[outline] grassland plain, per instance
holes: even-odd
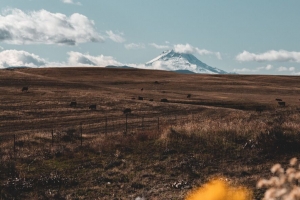
[[[287,166],[290,157],[299,157],[300,149],[299,124],[300,92],[300,79],[296,76],[210,75],[184,75],[171,72],[132,69],[80,68],[45,68],[41,69],[0,70],[0,146],[0,169],[1,199],[134,199],[141,196],[147,199],[184,199],[191,189],[196,188],[214,177],[224,177],[233,185],[244,185],[253,191],[255,200],[263,197],[264,190],[254,188],[260,177],[269,177],[269,170],[274,163],[280,162]],[[122,111],[129,107],[132,112],[126,117]],[[286,102],[286,106],[279,106],[275,98]],[[70,107],[71,100],[77,102],[76,107]],[[96,110],[90,110],[89,105],[97,105]],[[28,91],[21,91],[23,87],[28,87]],[[160,101],[167,98],[167,102]]]

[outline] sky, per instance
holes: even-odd
[[[12,66],[46,67],[53,66],[92,66],[125,65],[134,66],[143,68],[145,63],[160,55],[163,51],[173,49],[178,52],[194,54],[201,61],[211,66],[230,72],[245,74],[296,75],[300,75],[300,0],[274,0],[270,1],[254,0],[249,1],[241,0],[154,0],[150,1],[140,0],[0,0],[0,68]]]

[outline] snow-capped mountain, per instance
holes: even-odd
[[[227,74],[227,72],[217,68],[209,66],[206,64],[197,59],[194,55],[186,53],[178,53],[173,50],[167,50],[169,51],[164,51],[161,55],[146,63],[146,66],[150,68],[162,70],[173,71],[188,71],[196,73],[211,74]]]

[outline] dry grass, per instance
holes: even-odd
[[[254,199],[262,198],[264,191],[255,189],[256,181],[268,174],[268,168],[275,162],[299,155],[300,151],[298,97],[300,91],[298,87],[300,80],[296,77],[279,76],[199,75],[184,75],[168,72],[137,70],[86,68],[52,69],[23,69],[11,71],[3,70],[0,76],[1,105],[0,150],[0,171],[1,199],[134,199],[139,196],[148,199],[183,199],[190,190],[204,184],[213,176],[223,176],[236,185],[244,185],[253,190]],[[130,124],[125,135],[125,117],[122,112],[124,108],[131,108],[132,112],[128,120]],[[279,108],[274,98],[281,98],[287,103],[287,107]],[[109,131],[105,136],[105,117],[109,117],[108,122]],[[70,102],[76,100],[79,105],[75,108],[69,108]],[[97,104],[97,111],[88,110],[89,104]],[[21,92],[21,87],[29,85],[29,93]],[[15,153],[13,147],[13,134],[17,135]],[[258,107],[263,107],[264,111],[260,113],[254,110]],[[167,98],[169,103],[161,103],[160,98]],[[139,96],[146,97],[143,101],[135,100]],[[190,99],[185,98],[187,94],[192,94]],[[81,131],[83,138],[81,147]],[[53,129],[54,140],[51,134]],[[154,101],[148,101],[152,97]]]

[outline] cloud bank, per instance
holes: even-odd
[[[155,43],[149,43],[149,45],[157,49],[169,49],[171,48],[167,45],[159,45]]]
[[[25,51],[11,50],[0,51],[0,68],[17,67],[31,67],[35,68],[42,67],[63,67],[61,66],[67,67],[90,66],[95,66],[104,67],[110,65],[120,66],[123,64],[112,58],[114,57],[101,55],[97,56],[92,56],[88,54],[85,54],[78,52],[71,51],[67,53],[68,55],[68,59],[67,63],[63,62],[51,62],[34,54]]]
[[[280,72],[284,72],[288,71],[291,72],[295,72],[295,67],[288,67],[280,66],[277,70]]]
[[[10,50],[0,51],[0,68],[15,67],[41,67],[51,63],[48,62],[44,59],[34,54],[29,53],[25,51]]]
[[[145,44],[141,43],[136,44],[138,43],[129,43],[131,44],[126,44],[124,45],[126,49],[144,49],[145,48]]]
[[[117,34],[110,30],[111,31],[106,31],[106,33],[111,40],[118,43],[122,43],[126,41],[123,37],[123,35],[122,37],[123,33]]]
[[[71,45],[75,45],[79,43],[94,42],[101,42],[105,39],[94,29],[94,22],[83,15],[75,13],[69,16],[59,13],[54,13],[44,10],[30,12],[26,13],[18,9],[9,9],[0,14],[0,42],[3,42],[11,44],[48,44]]]
[[[75,2],[72,0],[62,0],[63,3],[69,4],[82,5],[80,2]]]
[[[251,73],[259,72],[263,70],[265,71],[269,71],[269,70],[273,69],[273,66],[269,64],[270,65],[258,67],[253,69],[246,68],[238,69],[234,69],[233,72],[242,73],[253,72]]]
[[[276,50],[271,50],[261,54],[257,54],[251,53],[247,51],[244,51],[236,56],[236,60],[243,62],[255,61],[257,62],[270,61],[289,62],[296,62],[300,63],[300,52],[296,52],[294,51],[290,52],[285,50],[274,51]]]
[[[220,61],[222,58],[220,52],[214,52],[204,49],[200,49],[196,47],[194,47],[191,45],[187,43],[188,44],[178,44],[174,45],[174,51],[178,52],[179,53],[187,53],[192,54],[197,53],[202,56],[203,55],[212,55],[216,56]]]
[[[119,62],[117,61],[113,58],[114,57],[101,55],[97,56],[92,56],[88,54],[83,54],[79,52],[78,52],[70,51],[72,52],[68,52],[69,57],[68,60],[68,65],[71,66],[97,66],[104,67],[110,65],[118,66],[123,65]]]

